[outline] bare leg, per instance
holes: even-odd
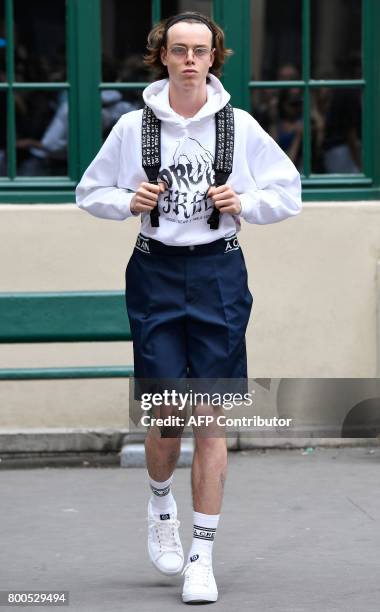
[[[164,481],[171,480],[180,453],[181,437],[182,430],[169,427],[161,427],[151,426],[145,440],[145,446],[147,469],[151,480],[155,481],[151,497],[148,504],[148,548],[150,559],[160,572],[167,575],[174,575],[182,571],[184,559],[183,551],[178,532],[177,508],[175,500],[170,489],[166,490],[166,482],[163,487]]]
[[[151,427],[145,439],[145,450],[148,473],[152,479],[157,481],[162,482],[168,479],[174,471],[175,469],[180,452],[181,438],[161,438],[154,434]]]
[[[218,591],[212,569],[212,552],[215,534],[218,525],[227,470],[227,448],[224,430],[216,426],[216,418],[221,409],[203,405],[197,406],[194,412],[197,422],[193,427],[195,442],[195,448],[192,467],[192,488],[194,515],[193,541],[188,556],[188,562],[185,568],[185,578],[182,595],[184,603],[215,602],[218,597]],[[212,416],[215,420],[208,425],[201,425],[201,416]]]
[[[192,467],[192,484],[193,506],[195,511],[207,514],[219,514],[221,509],[225,481],[227,474],[227,450],[226,439],[221,428],[215,429],[214,436],[210,428],[205,428],[203,432],[195,429],[195,448]],[[210,409],[216,418],[218,411],[210,408],[206,411],[202,410],[202,414],[210,414]]]
[[[162,482],[168,479],[174,471],[180,454],[181,444],[182,427],[170,427],[170,428],[153,426],[149,430],[146,436],[145,443],[145,450],[148,473],[152,479],[157,481]],[[155,416],[163,418],[169,415],[179,415],[177,410],[171,407],[163,406],[155,412]]]

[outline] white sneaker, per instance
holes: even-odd
[[[166,575],[175,575],[181,572],[184,562],[184,556],[178,530],[180,523],[177,519],[177,509],[176,504],[174,512],[159,515],[161,519],[157,519],[153,512],[151,499],[148,504],[148,550],[150,559],[157,570]]]
[[[185,576],[182,595],[182,601],[185,603],[192,603],[213,602],[217,601],[218,595],[218,591],[213,572],[211,559],[203,558],[198,555],[194,555],[190,558],[190,562],[184,567],[182,573]]]

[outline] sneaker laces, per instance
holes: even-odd
[[[176,552],[181,555],[181,548],[178,533],[178,529],[180,525],[180,521],[176,519],[168,519],[164,521],[148,518],[149,527],[154,529],[160,548],[160,553],[162,554],[166,552]]]
[[[180,575],[185,575],[185,579],[195,578],[196,582],[206,587],[210,586],[209,585],[210,575],[212,572],[212,566],[210,562],[204,561],[200,559],[196,561],[187,563],[183,569]]]

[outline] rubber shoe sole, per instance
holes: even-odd
[[[218,598],[218,593],[213,592],[208,594],[207,595],[199,593],[194,593],[183,595],[182,596],[182,601],[185,603],[189,604],[210,603],[216,602]]]

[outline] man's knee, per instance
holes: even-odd
[[[149,431],[156,437],[163,439],[177,438],[181,438],[185,427],[185,415],[180,413],[177,406],[167,405],[161,405],[153,409],[153,413],[151,416],[151,423]]]
[[[223,411],[221,406],[212,406],[208,404],[197,404],[193,409],[193,432],[196,442],[201,439],[208,440],[219,439],[225,437],[225,427],[220,423],[219,418]]]
[[[195,438],[195,448],[197,452],[202,454],[206,454],[211,457],[216,454],[223,453],[223,455],[226,455],[227,451],[226,437],[197,436]]]

